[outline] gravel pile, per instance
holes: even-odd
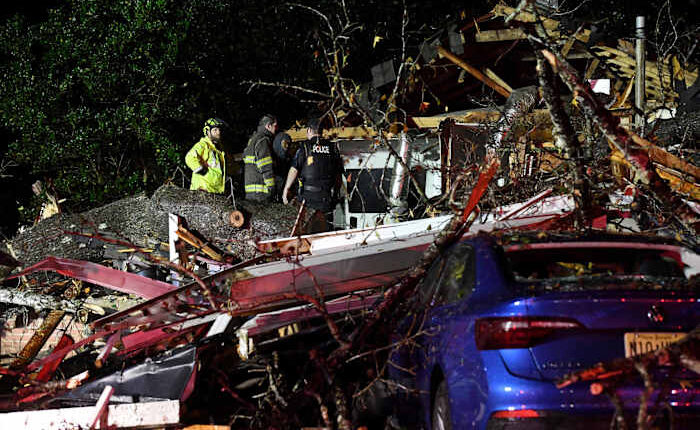
[[[293,207],[275,203],[262,204],[248,201],[237,201],[237,209],[241,210],[249,221],[239,230],[229,225],[229,214],[235,208],[227,197],[196,191],[192,191],[172,185],[164,185],[157,190],[151,198],[141,195],[130,197],[78,214],[58,214],[20,231],[15,237],[3,244],[6,249],[10,247],[17,259],[29,266],[51,255],[60,257],[99,262],[103,260],[105,247],[110,245],[100,241],[69,234],[70,231],[121,239],[139,246],[152,247],[168,242],[168,214],[173,213],[184,217],[190,230],[194,230],[220,248],[233,254],[243,260],[255,255],[254,241],[289,235],[296,217],[296,212]]]

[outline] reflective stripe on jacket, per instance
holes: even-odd
[[[264,127],[259,127],[250,139],[243,153],[245,190],[247,199],[260,200],[270,200],[274,197],[275,181],[273,170],[273,161],[270,148],[271,148],[272,136]]]
[[[193,190],[202,190],[214,193],[223,193],[225,186],[225,153],[217,148],[208,137],[203,137],[194,145],[186,155],[185,160],[188,167],[193,170],[190,189]],[[202,168],[199,161],[198,153],[208,166],[204,175],[200,174]]]

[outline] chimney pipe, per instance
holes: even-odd
[[[635,122],[641,134],[643,134],[645,123],[645,82],[646,78],[645,67],[645,16],[637,16],[635,26],[635,57],[636,61],[635,84],[635,106],[638,112],[635,117]]]

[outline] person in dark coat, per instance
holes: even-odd
[[[278,196],[276,196],[275,201],[281,201],[281,193],[290,167],[294,156],[298,148],[298,144],[295,144],[289,134],[285,132],[278,132],[273,139],[273,152],[272,150],[274,169],[275,179],[277,186]]]
[[[277,119],[273,115],[265,114],[260,121],[257,130],[251,137],[243,153],[244,169],[244,178],[246,199],[261,201],[273,201],[276,194],[276,185],[274,173],[274,161],[272,155],[272,139],[277,130]]]

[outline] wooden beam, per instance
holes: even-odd
[[[484,71],[487,76],[492,79],[500,85],[502,86],[510,92],[512,93],[513,90],[511,86],[509,85],[494,72],[489,68],[486,68]]]
[[[177,236],[181,239],[197,249],[203,252],[211,258],[215,260],[220,262],[224,260],[224,257],[213,247],[209,243],[202,240],[196,236],[191,232],[182,226],[179,226],[176,232]]]
[[[634,78],[631,78],[628,83],[624,91],[620,96],[618,100],[612,107],[613,108],[618,108],[623,106],[627,100],[633,88],[634,82]]]
[[[501,113],[496,110],[477,110],[464,113],[450,113],[441,115],[426,117],[411,117],[419,128],[438,128],[440,123],[447,118],[451,118],[458,122],[467,123],[478,123],[483,124],[490,123],[494,123],[501,118]],[[532,112],[527,114],[528,121],[533,121],[537,124],[550,121],[549,114],[546,109],[537,109]]]
[[[586,80],[591,79],[595,71],[599,65],[600,64],[600,60],[596,58],[593,58],[593,59],[586,70],[584,76]]]
[[[495,111],[475,111],[463,113],[458,113],[425,117],[412,117],[413,120],[419,128],[438,128],[440,123],[446,119],[451,118],[458,122],[473,123],[492,123],[498,120],[501,116],[500,112],[493,110]]]
[[[485,30],[479,32],[475,34],[475,38],[476,42],[480,43],[502,41],[507,41],[524,39],[527,37],[521,29],[517,28],[509,28],[507,29]]]
[[[643,148],[648,154],[651,161],[681,172],[692,177],[695,181],[700,180],[700,168],[668,152],[664,149],[658,146],[636,134],[631,133],[632,140]]]
[[[337,139],[351,139],[370,138],[377,135],[376,131],[373,128],[361,126],[355,127],[337,127],[328,129],[324,131],[324,136],[328,138]],[[291,137],[293,141],[303,141],[307,139],[306,132],[306,128],[294,128],[286,131]]]
[[[567,41],[563,47],[561,51],[561,53],[564,57],[565,58],[567,57],[569,52],[573,46],[574,42],[576,41],[576,37],[572,36],[570,36]]]
[[[508,98],[510,95],[510,91],[500,85],[492,79],[485,75],[483,73],[460,58],[456,56],[441,46],[438,46],[438,53],[462,68],[474,77],[493,89],[504,97]]]
[[[494,9],[490,12],[497,16],[505,17],[510,16],[514,11],[515,13],[515,8],[507,6],[503,4],[499,4],[494,7]],[[538,17],[534,13],[528,12],[524,9],[517,14],[514,18],[516,21],[533,23],[537,21]],[[559,21],[554,20],[549,18],[543,18],[542,22],[546,30],[551,30],[556,29],[559,25]]]

